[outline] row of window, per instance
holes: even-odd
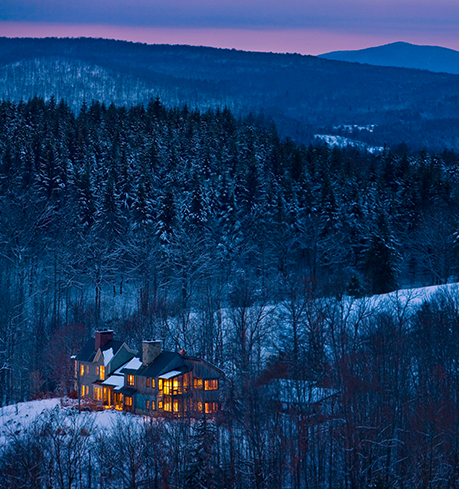
[[[167,396],[162,399],[158,400],[158,409],[167,412],[179,413],[183,411],[188,411],[189,404],[180,400]],[[194,406],[199,412],[214,413],[219,410],[219,404],[216,402],[197,402]],[[101,401],[103,396],[103,389],[100,387],[94,387],[94,394],[95,400]],[[146,399],[146,410],[156,411],[156,403],[154,399]],[[131,409],[133,405],[133,398],[130,396],[124,396],[124,405],[126,409]],[[81,385],[81,397],[89,396],[89,386],[85,385]],[[121,399],[122,401],[122,394],[120,394]]]
[[[158,379],[158,389],[164,392],[165,395],[174,394],[180,394],[189,387],[189,374],[184,374],[183,376],[179,376],[172,379]],[[218,390],[219,386],[219,382],[218,379],[211,379],[193,378],[193,388],[199,390]],[[99,376],[100,380],[105,380],[105,366],[96,366],[96,375]],[[80,377],[90,373],[90,366],[81,364],[80,367]],[[155,388],[156,383],[154,378],[150,378],[146,377],[146,387]],[[134,387],[135,383],[134,375],[127,375],[127,386]]]
[[[158,389],[164,392],[165,396],[173,392],[176,394],[180,394],[187,389],[189,382],[188,376],[186,373],[185,375],[176,377],[173,379],[158,379]],[[204,380],[201,378],[194,378],[193,383],[194,389],[202,390],[204,386],[204,390],[218,390],[219,386],[218,379],[212,379]],[[150,378],[146,377],[146,387],[155,388],[156,383],[154,378]],[[134,375],[127,375],[127,385],[133,387],[135,383]]]
[[[105,366],[96,366],[96,375],[99,376],[100,380],[105,380]],[[90,366],[81,364],[80,367],[80,377],[83,377],[86,372],[87,376],[90,372]]]
[[[182,404],[179,400],[168,397],[158,401],[158,409],[167,412],[172,412],[177,413],[188,410],[187,404]],[[215,402],[198,402],[196,405],[197,410],[200,412],[204,412],[208,414],[217,412],[219,409],[219,403]],[[156,404],[155,400],[146,399],[146,410],[156,411]]]

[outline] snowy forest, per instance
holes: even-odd
[[[215,420],[162,420],[143,424],[128,417],[113,430],[100,430],[69,414],[71,428],[62,428],[62,415],[50,415],[37,422],[30,432],[13,433],[0,452],[0,488],[147,487],[270,488],[457,487],[459,456],[459,291],[442,289],[431,297],[393,293],[387,301],[375,302],[374,296],[405,288],[445,284],[458,277],[459,158],[453,151],[412,153],[404,146],[374,154],[351,148],[300,145],[279,137],[274,126],[254,116],[236,117],[227,109],[199,112],[188,107],[166,108],[158,98],[143,106],[124,107],[97,103],[83,104],[77,114],[65,102],[35,98],[27,102],[0,102],[0,404],[4,405],[45,396],[65,396],[73,389],[74,365],[70,358],[98,328],[109,327],[136,349],[143,339],[158,338],[173,352],[182,348],[215,364],[226,373],[223,408]],[[325,405],[297,404],[294,409],[282,409],[269,388],[279,378],[334,391]]]
[[[346,137],[379,147],[386,143],[393,148],[404,141],[412,150],[428,149],[439,153],[447,148],[459,152],[459,118],[458,75],[343,62],[296,54],[266,53],[181,45],[145,44],[104,39],[78,38],[0,38],[0,98],[18,103],[38,95],[48,101],[53,94],[58,100],[63,99],[77,113],[83,101],[97,100],[106,104],[127,105],[146,104],[158,95],[167,107],[187,105],[202,111],[227,107],[237,116],[246,116],[251,112],[264,115],[274,121],[279,135],[309,145],[317,134],[341,135],[342,126],[358,126],[360,130],[345,131]]]

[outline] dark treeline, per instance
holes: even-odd
[[[148,455],[155,458],[134,469],[157,475],[149,487],[363,487],[372,484],[418,487],[455,487],[459,461],[457,344],[458,300],[454,295],[443,295],[415,307],[413,296],[377,307],[363,296],[388,292],[401,286],[445,283],[457,275],[456,218],[458,208],[456,155],[383,151],[377,156],[350,149],[298,146],[250,118],[238,120],[228,110],[200,113],[186,109],[165,109],[157,99],[145,107],[83,106],[77,116],[65,104],[34,99],[27,103],[0,103],[0,400],[3,405],[49,393],[66,394],[72,389],[73,365],[70,358],[99,327],[112,326],[120,338],[138,348],[142,339],[160,338],[168,350],[183,348],[216,364],[226,372],[224,411],[217,423],[199,427],[173,421],[162,435],[170,441]],[[53,453],[53,444],[72,440],[53,435],[62,432],[52,419],[49,426],[36,425],[41,442],[35,447],[31,434],[17,432],[3,449],[1,463],[16,470],[6,482],[11,488],[20,469],[15,450],[26,450],[38,471],[47,467],[36,460],[47,460],[57,476],[24,487],[86,487],[135,487],[131,482],[100,473],[104,446],[117,447],[109,433],[78,439],[69,449],[83,448],[75,455],[80,479],[68,483]],[[269,386],[279,377],[332,389],[337,394],[324,406],[303,402],[281,415]],[[188,465],[180,465],[184,453],[194,461],[196,471],[210,470],[191,482]],[[146,431],[135,450],[151,445]],[[212,430],[197,443],[200,430]],[[113,436],[124,436],[121,427]]]

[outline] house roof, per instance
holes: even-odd
[[[126,374],[135,375],[147,377],[156,377],[158,376],[168,369],[168,365],[174,360],[178,358],[182,363],[183,366],[185,366],[185,362],[180,354],[173,352],[162,351],[164,352],[160,353],[150,365],[146,366],[142,364],[138,369],[136,363],[133,368],[128,368],[128,365],[120,369],[119,373]],[[178,365],[174,365],[174,369],[178,369],[182,366]],[[139,355],[136,359],[140,360]]]
[[[138,356],[135,356],[122,367],[121,370],[127,371],[122,373],[126,373],[128,370],[131,371],[136,372],[143,366],[142,362]]]
[[[184,367],[185,366],[185,362],[180,354],[173,352],[163,352],[140,374],[147,377],[156,377],[168,370],[168,365],[174,360],[179,359]],[[179,365],[174,366],[179,368]]]
[[[97,352],[95,349],[95,338],[90,338],[87,342],[79,352],[76,356],[75,359],[79,361],[92,362]],[[111,340],[101,347],[102,353],[111,349],[113,350],[113,355],[115,355],[123,344],[123,342],[118,340]]]
[[[126,396],[131,396],[137,392],[138,391],[134,388],[130,387],[123,387],[120,389],[116,388],[113,390],[116,390]]]
[[[116,374],[109,376],[106,380],[102,382],[102,385],[107,386],[114,387],[115,389],[113,390],[117,390],[119,391],[124,385],[124,376],[122,375],[114,375]]]
[[[163,379],[167,380],[180,375],[189,371],[190,370],[188,367],[184,366],[162,374],[157,378],[162,379]]]

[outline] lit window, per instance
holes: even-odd
[[[151,403],[151,409],[154,410],[155,410],[155,403],[154,399]]]
[[[218,411],[218,403],[212,402],[206,402],[205,405],[205,412],[208,413],[213,413]]]
[[[94,390],[94,394],[95,400],[101,401],[102,399],[102,388],[98,387],[95,387]]]
[[[195,389],[202,389],[203,387],[203,382],[201,378],[194,378],[194,382],[193,385]]]
[[[97,365],[96,370],[96,375],[99,375],[99,368]]]
[[[151,380],[151,387],[154,388],[155,388],[155,380],[153,377]]]
[[[217,390],[218,388],[218,379],[212,379],[210,380],[205,380],[204,385],[205,390]]]
[[[161,400],[159,401],[158,402],[158,409],[163,409],[163,401]]]
[[[150,408],[150,400],[147,399],[146,404],[146,409],[149,410]]]
[[[203,408],[203,403],[201,402],[199,402],[197,403],[198,411],[202,412]]]
[[[81,387],[81,397],[84,397],[85,393],[85,387],[83,384]]]
[[[89,365],[87,365],[86,368],[86,373],[89,374]]]
[[[173,410],[174,412],[178,412],[179,410],[179,404],[178,400],[174,400],[173,403]]]
[[[130,386],[134,386],[134,375],[128,375],[127,378],[127,385]]]
[[[125,405],[129,407],[132,407],[132,403],[133,403],[132,397],[130,397],[126,396],[124,399]]]
[[[170,394],[171,386],[171,381],[170,379],[163,381],[163,388],[165,396]]]
[[[100,368],[100,378],[101,380],[105,380],[105,368],[106,367],[102,366]]]
[[[158,386],[159,390],[163,390],[163,379],[159,379]]]
[[[171,398],[166,398],[164,401],[164,411],[170,412],[172,411],[172,407]]]
[[[147,377],[146,380],[146,387],[150,387],[150,378]]]
[[[84,374],[84,365],[80,365],[80,376],[83,376]]]

